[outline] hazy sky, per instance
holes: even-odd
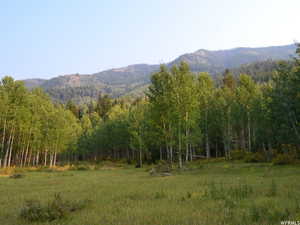
[[[0,0],[0,77],[4,75],[10,75],[17,79],[31,78],[36,77],[47,78],[63,74],[78,73],[93,73],[106,69],[140,63],[149,63],[153,64],[167,62],[182,54],[195,51],[202,48],[214,50],[238,47],[252,47],[289,44],[296,40],[300,40],[300,31],[299,27],[300,15],[300,0],[137,0]]]

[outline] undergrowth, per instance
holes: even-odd
[[[51,221],[64,218],[70,213],[73,212],[80,210],[86,207],[90,201],[89,200],[79,201],[68,201],[63,199],[59,193],[55,194],[53,199],[46,204],[43,205],[39,200],[27,200],[22,208],[21,207],[20,216],[21,218],[30,222],[34,222],[41,221],[39,222]]]

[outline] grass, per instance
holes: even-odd
[[[26,201],[24,206],[21,210],[20,216],[25,220],[32,222],[41,221],[39,222],[47,221],[51,221],[61,219],[66,217],[72,212],[74,212],[82,209],[87,206],[89,202],[88,200],[82,201],[65,201],[58,192],[57,194],[55,194],[53,199],[43,206],[40,202],[41,201],[34,200],[30,200]]]
[[[175,173],[171,176],[164,177],[150,176],[146,169],[125,168],[117,167],[113,169],[85,170],[65,170],[48,172],[40,171],[24,172],[25,176],[20,179],[10,179],[4,176],[0,177],[0,225],[25,225],[29,224],[40,225],[132,225],[215,225],[228,224],[232,225],[279,224],[281,220],[300,220],[300,166],[272,166],[268,164],[253,164],[218,162],[213,163],[203,162],[190,165],[189,169]],[[38,200],[42,205],[46,205],[56,193],[60,193],[66,201],[83,201],[87,199],[91,200],[87,206],[79,211],[72,212],[68,217],[48,222],[38,222],[30,223],[19,216],[27,200]]]

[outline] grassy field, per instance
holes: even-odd
[[[272,166],[268,164],[252,164],[220,162],[218,163],[195,163],[191,169],[175,173],[171,176],[162,177],[158,176],[150,176],[146,169],[122,168],[111,168],[83,171],[37,172],[26,172],[24,178],[16,179],[5,177],[0,177],[0,225],[7,225],[45,224],[86,225],[201,225],[226,224],[230,225],[255,224],[279,224],[283,220],[300,220],[300,166]],[[89,204],[83,209],[69,214],[66,218],[49,222],[37,222],[31,223],[20,218],[20,211],[26,200],[31,199],[39,200],[46,204],[56,193],[60,193],[62,197],[68,200],[90,200]]]

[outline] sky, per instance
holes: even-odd
[[[79,73],[84,74],[95,73],[103,70],[141,63],[156,64],[169,62],[180,55],[202,49],[216,50],[240,47],[258,47],[290,44],[300,39],[300,30],[298,26],[300,19],[300,0],[156,0],[0,0],[0,76],[9,75],[16,79],[39,78],[49,78],[65,74]]]

